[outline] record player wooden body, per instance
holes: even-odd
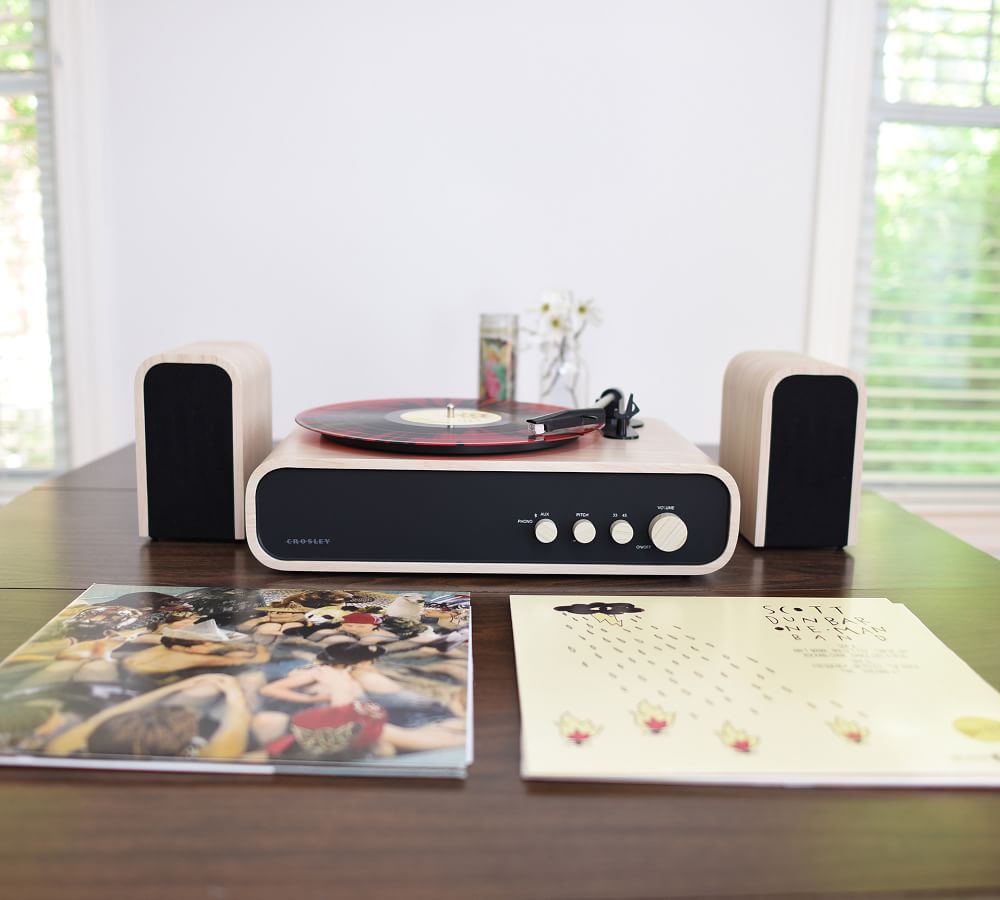
[[[688,575],[706,574],[724,566],[734,552],[739,519],[739,493],[733,477],[664,423],[648,419],[637,440],[613,440],[593,431],[568,444],[536,452],[481,456],[454,456],[395,454],[340,445],[304,428],[296,428],[252,473],[246,492],[247,540],[255,557],[269,567],[285,571],[384,572]]]

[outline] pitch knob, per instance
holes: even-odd
[[[688,530],[686,525],[680,517],[672,513],[663,513],[654,517],[649,523],[649,535],[652,542],[660,551],[671,552],[675,551],[684,545],[688,536]]]
[[[634,532],[632,525],[628,521],[621,519],[617,519],[611,524],[610,531],[612,539],[615,543],[622,545],[627,544],[633,540]]]
[[[537,540],[544,544],[552,543],[558,535],[558,529],[555,523],[551,519],[545,518],[541,518],[536,521],[534,527],[534,533]]]
[[[588,519],[578,519],[574,524],[572,530],[573,535],[577,542],[584,544],[588,544],[594,540],[596,536],[596,529],[592,522]]]

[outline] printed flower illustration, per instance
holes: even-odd
[[[668,712],[653,703],[643,700],[639,704],[634,713],[635,719],[639,726],[651,734],[660,734],[672,725],[676,717],[676,713]]]
[[[602,730],[601,726],[597,725],[590,721],[577,718],[567,712],[562,714],[557,724],[561,735],[577,746],[585,744]]]
[[[953,724],[958,731],[968,737],[985,742],[1000,742],[1000,720],[976,716],[967,716],[956,719]]]
[[[742,753],[748,753],[755,749],[759,742],[759,737],[750,735],[745,731],[737,728],[727,721],[723,725],[719,736],[723,743],[735,750]]]
[[[854,721],[848,720],[838,716],[832,722],[828,723],[832,730],[837,734],[856,744],[860,744],[864,742],[869,734],[869,729]]]

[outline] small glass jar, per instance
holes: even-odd
[[[479,400],[484,404],[515,400],[516,348],[518,333],[518,317],[514,314],[481,314],[480,319],[479,362]]]

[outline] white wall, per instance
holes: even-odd
[[[370,396],[475,394],[477,314],[527,309],[545,287],[567,287],[600,301],[606,322],[590,336],[593,390],[612,383],[634,391],[645,413],[664,417],[695,441],[717,442],[723,368],[734,353],[751,348],[803,350],[822,78],[825,4],[822,0],[671,2],[667,0],[454,0],[319,2],[95,0],[100,101],[102,257],[111,398],[105,450],[132,439],[132,373],[145,356],[189,340],[215,338],[257,340],[270,354],[274,372],[276,434],[289,431],[295,413],[309,406]],[[519,387],[522,400],[535,396],[534,380]]]

